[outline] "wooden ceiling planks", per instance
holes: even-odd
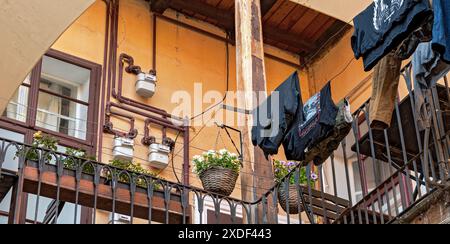
[[[266,43],[288,51],[300,54],[307,55],[316,51],[316,46],[320,46],[327,41],[329,37],[334,35],[336,31],[340,31],[346,24],[340,21],[311,9],[288,0],[278,0],[274,3],[272,2],[267,5],[272,7],[267,10],[266,14],[262,17],[263,25],[271,30],[276,29],[280,31],[282,35],[274,36],[267,34],[264,37]],[[203,4],[207,4],[223,11],[228,11],[230,15],[234,14],[234,0],[198,0]],[[193,17],[220,27],[224,23],[220,19],[203,16],[197,13],[193,13],[185,9],[176,9],[189,16]],[[283,34],[288,34],[298,41],[314,44],[314,48],[305,50],[305,46],[301,47],[293,45],[296,42],[289,42]]]

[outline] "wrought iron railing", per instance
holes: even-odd
[[[30,146],[6,139],[0,139],[0,203],[9,202],[7,209],[0,209],[0,218],[7,218],[9,223],[104,223],[109,222],[150,223],[239,223],[262,224],[268,223],[359,224],[386,224],[394,221],[418,202],[441,187],[445,187],[449,180],[450,120],[450,98],[447,79],[444,84],[433,87],[431,96],[426,98],[432,108],[432,127],[419,132],[411,87],[408,96],[396,105],[392,127],[384,131],[369,130],[369,103],[364,104],[354,115],[353,130],[341,144],[339,149],[323,165],[301,164],[280,184],[275,185],[265,194],[253,202],[217,195],[193,186],[188,186],[156,178],[149,175],[138,174],[112,166]],[[7,170],[2,166],[12,160],[11,155],[16,156],[17,171]],[[37,150],[40,159],[33,161],[27,160],[25,151]],[[302,168],[307,171],[307,184],[299,185]],[[77,162],[75,168],[68,168],[65,162],[69,159]],[[295,201],[284,201],[282,207],[279,200],[281,195]],[[296,181],[293,188],[288,180],[292,175]],[[319,179],[312,179],[312,171],[316,171]],[[291,211],[302,210],[294,215]],[[30,196],[26,202],[24,195]],[[362,192],[360,197],[356,192]],[[122,217],[116,218],[119,213]]]

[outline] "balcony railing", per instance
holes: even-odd
[[[409,86],[409,95],[397,103],[391,128],[384,131],[369,130],[368,102],[355,112],[352,131],[326,163],[317,167],[309,163],[300,164],[286,179],[293,175],[296,180],[294,191],[287,180],[277,185],[253,202],[217,195],[193,186],[188,186],[124,170],[105,164],[72,157],[61,153],[38,149],[39,160],[28,161],[22,153],[17,156],[17,171],[6,170],[3,166],[16,152],[32,150],[31,146],[5,139],[0,139],[0,202],[9,201],[9,209],[0,211],[0,217],[7,217],[9,223],[81,223],[104,223],[114,219],[117,214],[128,216],[128,223],[238,223],[261,224],[267,223],[360,224],[385,224],[393,222],[417,203],[448,183],[449,177],[450,123],[450,94],[447,79],[444,84],[433,87],[431,96],[426,98],[432,109],[432,127],[424,131],[418,130],[413,92]],[[297,198],[297,206],[291,206],[291,201],[286,201],[283,212],[279,202],[279,192],[283,192],[289,197]],[[301,168],[306,168],[308,183],[302,187],[299,183]],[[66,168],[64,162],[68,158],[77,162],[73,169]],[[310,175],[312,171],[318,172],[318,179],[314,182]],[[301,209],[300,214],[290,215],[291,209]],[[24,193],[28,194],[34,201],[24,201]],[[358,196],[355,192],[362,192],[362,197]]]

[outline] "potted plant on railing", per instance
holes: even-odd
[[[87,161],[95,162],[97,157],[93,156],[89,156],[86,152],[85,150],[69,148],[66,148],[65,154],[69,156],[63,160],[64,166],[64,168],[72,170],[77,170],[79,164],[83,164],[85,162],[83,161],[77,160],[77,158],[86,160]],[[83,168],[82,173],[91,175],[95,175],[95,170],[92,164],[85,164]]]
[[[157,178],[157,174],[153,172],[142,167],[141,164],[126,160],[115,159],[110,162],[110,165],[118,169],[119,170],[125,170],[130,172],[132,177],[135,176],[135,177],[139,175],[148,175],[154,178]],[[121,183],[129,184],[130,182],[128,175],[124,174],[120,174],[118,178],[118,182]],[[136,185],[143,188],[147,188],[147,185],[145,180],[141,178],[137,179]],[[153,183],[154,190],[159,190],[163,187],[162,186],[161,184]],[[111,180],[111,176],[109,174],[108,179]],[[121,172],[117,171],[116,173],[117,175]]]
[[[44,134],[40,130],[33,135],[33,141],[31,147],[25,146],[16,152],[16,157],[24,156],[26,160],[33,162],[38,162],[44,156],[45,163],[49,163],[53,157],[48,153],[51,151],[56,151],[58,142],[54,137]]]
[[[194,170],[193,170],[199,177],[205,190],[207,191],[229,197],[234,190],[240,172],[241,162],[238,155],[223,149],[217,152],[212,150],[196,156],[193,158]]]
[[[291,172],[295,171],[298,164],[297,162],[288,162],[284,161],[274,160],[274,172],[276,184],[278,185],[278,200],[280,205],[285,212],[287,212],[287,203],[289,203],[289,214],[297,214],[304,211],[301,202],[299,202],[300,196],[299,198],[298,189],[296,182],[297,182],[302,189],[307,188],[309,182],[312,189],[314,187],[315,183],[318,179],[318,175],[313,172],[310,173],[309,180],[308,179],[307,169],[303,166],[300,170],[298,178],[298,181],[296,181],[296,173],[292,173],[289,177],[287,177]],[[287,181],[289,184],[287,193],[286,189],[286,185]]]

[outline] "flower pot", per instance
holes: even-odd
[[[295,185],[289,185],[289,198],[288,198],[284,183],[278,189],[278,199],[279,203],[283,210],[287,213],[287,204],[289,201],[289,214],[299,214],[299,213],[304,211],[298,192],[297,186]],[[299,209],[299,205],[300,203],[300,207]]]
[[[220,167],[213,167],[201,173],[200,173],[199,177],[202,183],[204,189],[207,191],[225,196],[230,196],[234,190],[239,174],[233,170]]]

